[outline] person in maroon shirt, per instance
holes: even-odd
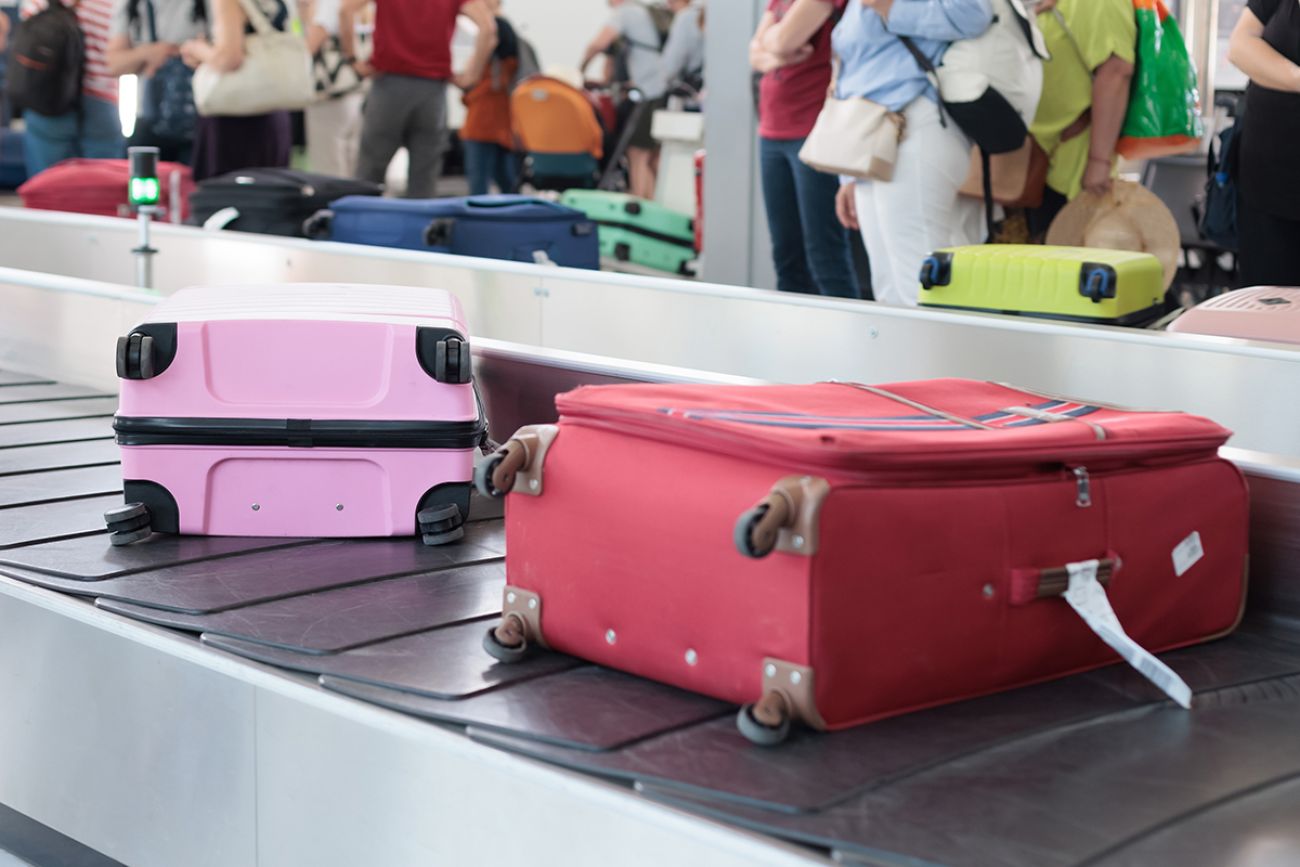
[[[426,198],[434,196],[441,157],[446,142],[447,82],[468,90],[480,77],[498,41],[494,16],[484,0],[377,0],[372,54],[369,64],[356,64],[359,71],[374,78],[363,112],[363,123],[357,172],[359,178],[382,184],[391,159],[400,147],[406,147],[410,157],[407,197]],[[451,45],[458,15],[465,15],[479,28],[472,60],[464,71],[452,75]],[[342,55],[350,60],[354,55],[355,16],[370,0],[342,0],[339,33]]]
[[[834,202],[840,181],[835,176],[816,171],[801,162],[797,156],[822,107],[831,79],[831,31],[846,0],[771,0],[750,45],[750,65],[761,74],[759,106],[760,161],[763,191],[779,291],[858,298],[846,229],[836,219]]]

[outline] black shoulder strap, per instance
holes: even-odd
[[[899,35],[897,37],[912,55],[922,70],[931,75],[937,75],[937,69],[927,56],[919,49],[910,37]]]

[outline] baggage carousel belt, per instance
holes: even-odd
[[[1197,693],[1193,713],[1175,707],[1134,671],[1121,666],[929,710],[830,735],[803,731],[775,750],[749,745],[733,726],[735,709],[723,703],[551,653],[509,667],[493,663],[479,645],[498,608],[505,577],[502,506],[474,497],[464,541],[430,549],[410,539],[355,541],[154,536],[137,545],[114,549],[103,532],[101,512],[121,499],[119,469],[106,448],[107,418],[49,415],[49,407],[85,404],[85,399],[41,399],[52,387],[0,373],[0,392],[38,395],[24,402],[0,402],[0,474],[0,522],[0,575],[92,600],[106,611],[193,635],[210,648],[313,677],[330,691],[462,730],[480,743],[634,787],[646,797],[721,821],[834,852],[846,863],[1133,864],[1173,858],[1183,864],[1222,863],[1251,839],[1300,853],[1300,611],[1258,611],[1230,638],[1162,655]]]

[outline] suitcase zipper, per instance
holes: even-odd
[[[459,449],[470,449],[483,445],[487,431],[482,416],[475,420],[459,422],[318,420],[302,419],[273,419],[118,417],[114,423],[117,444],[124,446],[214,446],[239,447],[342,448]]]

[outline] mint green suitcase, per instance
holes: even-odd
[[[596,190],[569,190],[562,195],[561,204],[581,211],[597,223],[602,257],[675,274],[689,274],[688,265],[695,258],[693,217],[674,211],[655,202],[620,193]]]
[[[1158,259],[1150,254],[1100,249],[1027,245],[981,245],[946,249],[935,252],[923,262],[920,278],[919,302],[922,306],[949,308],[1114,325],[1144,325],[1162,315],[1165,291],[1163,269]]]

